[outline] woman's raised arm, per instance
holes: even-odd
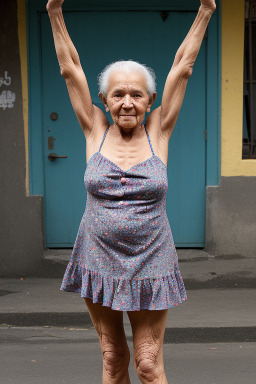
[[[171,69],[168,75],[165,85],[160,110],[161,128],[161,132],[165,134],[170,138],[177,120],[184,98],[186,88],[189,78],[192,74],[193,67],[201,46],[204,35],[212,14],[216,8],[215,0],[201,0],[201,5],[193,24],[188,33],[185,39],[179,48],[177,52]]]
[[[49,0],[46,7],[50,19],[54,41],[57,56],[60,68],[60,73],[65,79],[72,105],[84,133],[86,137],[90,135],[93,126],[95,110],[96,107],[93,106],[88,84],[80,62],[79,56],[71,40],[65,25],[61,7],[64,0]]]

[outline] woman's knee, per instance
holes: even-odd
[[[157,342],[146,342],[146,341],[137,346],[134,352],[134,365],[138,376],[143,382],[147,383],[158,383],[160,379],[164,372],[162,353],[160,346]]]
[[[104,307],[98,303],[97,304],[93,303],[91,299],[85,299],[86,304],[90,313],[91,318],[98,335],[100,343],[103,359],[103,367],[106,374],[112,378],[121,376],[127,371],[130,359],[130,353],[126,339],[123,324],[123,313],[116,311],[114,311],[107,307]]]
[[[130,359],[130,352],[128,346],[124,344],[119,343],[118,341],[106,339],[102,338],[101,347],[103,359],[103,363],[104,369],[109,377],[114,378],[121,376],[128,370]]]

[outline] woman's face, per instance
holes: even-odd
[[[113,72],[109,78],[109,90],[106,98],[101,94],[99,95],[105,106],[107,111],[110,111],[114,124],[126,130],[129,130],[141,125],[145,117],[146,111],[150,113],[150,109],[156,97],[156,93],[149,97],[147,90],[146,78],[139,72],[133,72],[129,73],[121,72]]]

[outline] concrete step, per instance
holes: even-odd
[[[177,249],[180,269],[187,289],[222,288],[256,288],[256,258],[248,258],[238,255],[211,255],[201,249]],[[45,249],[43,256],[43,266],[41,270],[40,277],[62,278],[64,274],[72,253],[72,249]]]

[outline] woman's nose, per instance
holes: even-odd
[[[133,106],[131,97],[128,95],[127,95],[124,97],[123,104],[126,108],[127,107]]]

